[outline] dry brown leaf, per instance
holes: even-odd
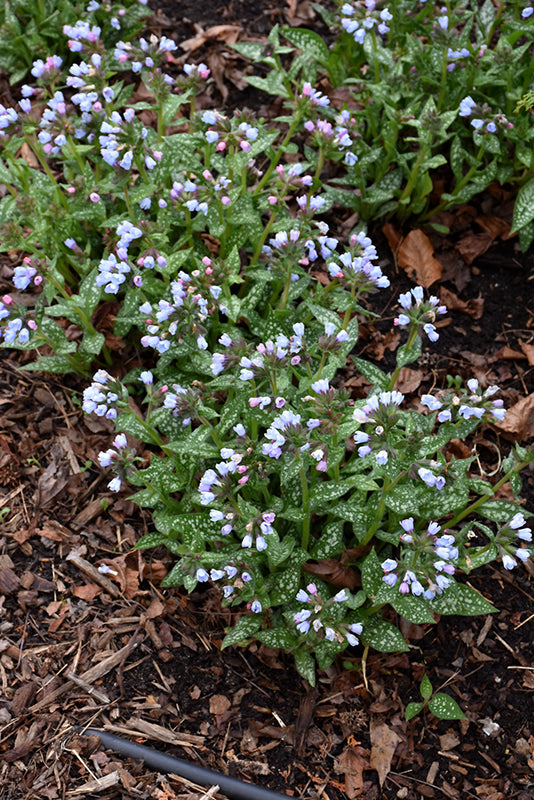
[[[494,423],[496,427],[505,432],[513,435],[520,441],[534,436],[534,393],[531,394],[521,399],[517,403],[507,410],[504,420]]]
[[[72,589],[72,594],[76,597],[85,601],[90,602],[100,593],[102,592],[102,587],[96,584],[92,583],[88,583],[83,585],[75,586]]]
[[[456,248],[464,260],[466,264],[470,265],[474,260],[484,254],[489,248],[493,242],[492,236],[488,233],[474,234],[470,233],[465,236],[457,243]]]
[[[534,345],[523,342],[520,339],[519,344],[521,349],[527,358],[529,366],[534,366]]]
[[[391,762],[397,745],[401,740],[399,736],[383,722],[377,717],[371,717],[370,726],[371,751],[370,760],[370,766],[377,771],[381,788],[391,768]]]
[[[398,230],[389,222],[383,226],[382,231],[386,237],[389,245],[396,260],[398,249],[402,241],[402,236]]]
[[[403,394],[408,394],[417,390],[420,385],[423,378],[423,372],[420,370],[414,370],[406,367],[402,367],[399,373],[395,387],[399,391]]]
[[[210,713],[216,715],[220,715],[226,712],[230,709],[231,705],[229,698],[224,695],[217,694],[211,697],[209,703],[209,709]]]
[[[397,262],[412,280],[427,288],[440,279],[442,275],[442,264],[433,256],[433,246],[424,232],[418,228],[411,231],[402,241],[397,250]]]
[[[345,774],[345,792],[350,800],[353,800],[359,796],[363,789],[363,771],[371,768],[367,757],[370,751],[358,746],[353,747],[347,746],[341,754],[335,768],[337,772],[341,772]]]
[[[506,345],[499,350],[488,359],[489,363],[494,363],[501,360],[522,360],[526,358],[525,353],[514,349]]]
[[[481,227],[483,231],[490,235],[494,239],[501,237],[505,239],[509,238],[511,227],[507,221],[499,217],[492,215],[475,217],[475,222]]]
[[[25,141],[21,147],[18,155],[26,161],[30,167],[35,168],[39,168],[40,166],[39,160],[26,142]]]
[[[479,319],[483,316],[484,308],[484,300],[481,295],[475,298],[465,301],[461,299],[453,292],[444,287],[440,287],[439,294],[441,302],[446,305],[449,310],[457,310],[467,314],[474,319]]]
[[[185,40],[179,46],[189,54],[203,46],[208,40],[212,39],[221,40],[228,44],[234,44],[238,41],[239,35],[243,29],[238,25],[230,25],[226,24],[213,26],[196,34],[193,38]]]

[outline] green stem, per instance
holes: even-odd
[[[457,514],[453,519],[447,522],[447,527],[451,528],[471,514],[486,502],[493,499],[498,491],[510,478],[513,474],[518,472],[533,461],[530,457],[515,464],[492,488],[492,495],[483,495],[481,496],[462,511]]]
[[[266,225],[264,229],[261,237],[257,245],[251,262],[249,266],[252,267],[256,265],[258,261],[262,251],[263,247],[272,227],[277,216],[276,210],[271,216]]]
[[[276,154],[271,163],[258,184],[253,194],[255,195],[259,194],[269,180],[272,173],[274,171],[298,127],[300,123],[302,111],[298,111],[293,122],[288,131],[283,141],[276,150]]]
[[[302,532],[301,545],[303,550],[307,551],[309,543],[310,527],[310,511],[309,492],[305,469],[301,460],[300,472],[300,476],[302,491],[302,502],[304,514],[304,519],[302,525]]]
[[[408,351],[412,346],[416,338],[417,334],[417,326],[414,324],[410,331],[409,337],[405,346],[405,349]],[[398,364],[391,377],[388,389],[392,391],[394,388],[402,367]]]

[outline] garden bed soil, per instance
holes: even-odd
[[[0,797],[4,800],[73,798],[191,800],[223,796],[110,751],[76,730],[76,725],[105,729],[208,768],[295,797],[325,800],[449,798],[456,800],[534,800],[534,570],[530,564],[508,573],[499,566],[482,569],[465,579],[498,607],[497,614],[479,618],[442,617],[434,627],[400,623],[411,647],[408,655],[369,653],[362,669],[362,648],[349,648],[311,688],[295,671],[291,657],[258,645],[220,651],[225,629],[236,617],[220,607],[218,591],[207,586],[189,596],[179,589],[161,589],[161,581],[173,564],[165,548],[138,553],[131,548],[152,527],[149,513],[136,507],[125,492],[113,496],[107,489],[108,476],[96,466],[98,452],[109,447],[112,423],[83,416],[78,399],[85,384],[71,377],[58,378],[19,371],[27,356],[2,350],[0,374]],[[510,414],[504,427],[485,426],[475,439],[479,459],[473,469],[490,475],[512,443],[532,444],[534,437],[534,276],[532,253],[520,254],[514,238],[508,238],[510,207],[496,190],[450,217],[451,236],[423,232],[443,270],[432,288],[452,309],[440,328],[440,341],[426,346],[421,362],[402,372],[401,387],[412,403],[420,392],[445,385],[447,373],[499,384]],[[247,38],[265,37],[275,21],[319,26],[309,3],[184,3],[159,3],[153,29],[177,39],[192,38],[217,25],[238,25]],[[359,352],[387,369],[391,364],[393,306],[400,292],[412,285],[398,255],[411,232],[384,227],[372,232],[392,287],[373,297],[373,308],[390,319],[375,325],[363,322]],[[403,714],[424,675],[458,701],[467,718],[462,721],[441,721],[426,713],[407,723]],[[191,59],[232,64],[225,40],[211,37],[191,52]],[[356,398],[367,389],[348,361],[342,381]],[[13,262],[6,256],[0,266],[0,295],[9,290]],[[534,510],[534,475],[524,474],[526,513]],[[232,87],[224,69],[218,81],[230,87],[226,100],[238,101],[244,88]],[[481,231],[490,219],[506,223],[481,243]],[[330,224],[340,232],[350,221],[334,213]],[[106,563],[113,571],[105,577],[96,568]],[[250,94],[251,108],[266,101]],[[412,261],[422,271],[429,260]],[[136,355],[124,352],[124,363]]]

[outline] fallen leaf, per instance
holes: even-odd
[[[242,30],[241,26],[231,25],[217,25],[201,31],[195,36],[180,43],[180,47],[189,54],[203,46],[208,40],[212,39],[221,40],[228,44],[235,44],[237,41]]]
[[[441,302],[446,305],[449,310],[458,310],[468,315],[474,319],[479,319],[483,316],[484,308],[484,300],[481,295],[475,298],[465,301],[461,299],[453,292],[444,287],[440,287],[439,294]]]
[[[521,349],[527,358],[529,366],[534,366],[534,345],[523,342],[520,339],[519,344]]]
[[[492,236],[487,233],[476,234],[470,233],[460,239],[456,246],[456,248],[462,257],[466,264],[471,265],[475,259],[484,254],[489,249],[493,242]]]
[[[512,434],[520,441],[534,436],[534,392],[520,400],[507,411],[503,421],[494,422],[495,426],[504,432]]]
[[[211,697],[209,703],[209,707],[210,713],[216,715],[220,715],[224,713],[230,709],[231,705],[229,698],[224,695],[217,694]]]
[[[429,239],[421,229],[414,229],[402,241],[397,250],[397,263],[408,275],[413,280],[427,289],[442,277],[442,265],[433,255],[433,247]]]
[[[349,746],[344,749],[339,758],[335,770],[345,774],[345,792],[350,800],[359,796],[363,788],[363,771],[371,768],[367,758],[369,751],[359,746],[353,747]]]
[[[98,594],[102,592],[102,587],[94,583],[88,583],[72,587],[72,595],[87,602],[91,602]]]
[[[510,234],[511,226],[507,221],[499,217],[492,215],[475,217],[475,222],[481,227],[484,232],[488,234],[494,239],[500,237],[504,239],[508,239]]]
[[[399,373],[395,387],[399,391],[403,394],[409,394],[417,390],[420,385],[423,378],[423,372],[420,370],[414,370],[407,367],[402,367]]]
[[[379,779],[380,786],[382,786],[391,768],[392,759],[397,745],[401,740],[399,736],[383,722],[377,717],[371,717],[370,726],[371,751],[370,760],[370,766],[377,771]]]
[[[502,360],[522,360],[526,358],[526,355],[522,352],[514,349],[506,345],[489,357],[488,361],[491,363]]]

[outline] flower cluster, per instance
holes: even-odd
[[[478,380],[473,378],[467,381],[467,389],[460,394],[446,390],[435,395],[427,394],[422,395],[421,400],[422,405],[427,407],[430,411],[437,412],[437,421],[441,423],[450,422],[456,422],[461,419],[467,420],[474,419],[481,420],[484,416],[502,421],[506,413],[501,399],[491,399],[499,390],[498,386],[492,385],[484,390],[480,388]]]
[[[118,405],[122,400],[122,388],[119,383],[104,369],[100,369],[93,375],[93,381],[89,387],[84,390],[83,395],[82,409],[89,414],[93,413],[97,416],[104,417],[110,419],[116,419],[118,415]]]
[[[425,302],[423,287],[417,286],[409,292],[404,293],[399,296],[398,301],[403,310],[394,320],[394,324],[401,327],[410,326],[418,330],[422,330],[433,343],[439,339],[439,335],[434,324],[437,317],[446,313],[447,309],[445,305],[440,305],[437,297],[431,296]]]
[[[353,36],[355,42],[362,45],[366,36],[375,26],[379,34],[384,35],[390,31],[387,23],[394,18],[387,7],[380,11],[376,11],[376,0],[364,0],[364,2],[345,3],[341,9],[341,25],[345,31]]]
[[[486,102],[482,106],[475,102],[471,96],[467,96],[461,101],[459,109],[459,116],[464,117],[470,117],[471,124],[478,133],[496,133],[499,127],[508,130],[512,130],[514,126],[503,114],[490,115],[490,109]]]
[[[435,522],[430,522],[426,528],[419,531],[415,529],[413,516],[400,521],[403,532],[400,536],[400,541],[403,545],[398,559],[387,558],[381,565],[384,572],[383,582],[390,587],[398,587],[398,591],[402,594],[410,593],[415,596],[422,596],[429,601],[440,594],[451,585],[451,578],[454,574],[459,555],[454,536],[446,531],[440,535],[441,527]]]
[[[521,542],[532,543],[532,533],[531,528],[526,525],[524,514],[518,511],[510,521],[501,527],[496,536],[495,540],[504,568],[510,570],[517,566],[518,561],[524,562],[531,556],[531,551],[529,547],[517,547],[516,536]]]
[[[358,635],[360,635],[363,629],[362,623],[340,624],[332,618],[331,610],[337,604],[345,602],[348,598],[347,592],[344,588],[331,598],[325,599],[320,595],[315,582],[307,585],[306,590],[300,589],[296,596],[297,601],[305,603],[306,607],[294,614],[293,618],[298,631],[306,636],[313,635],[318,639],[323,639],[341,644],[345,642],[352,646],[356,646],[359,642]]]

